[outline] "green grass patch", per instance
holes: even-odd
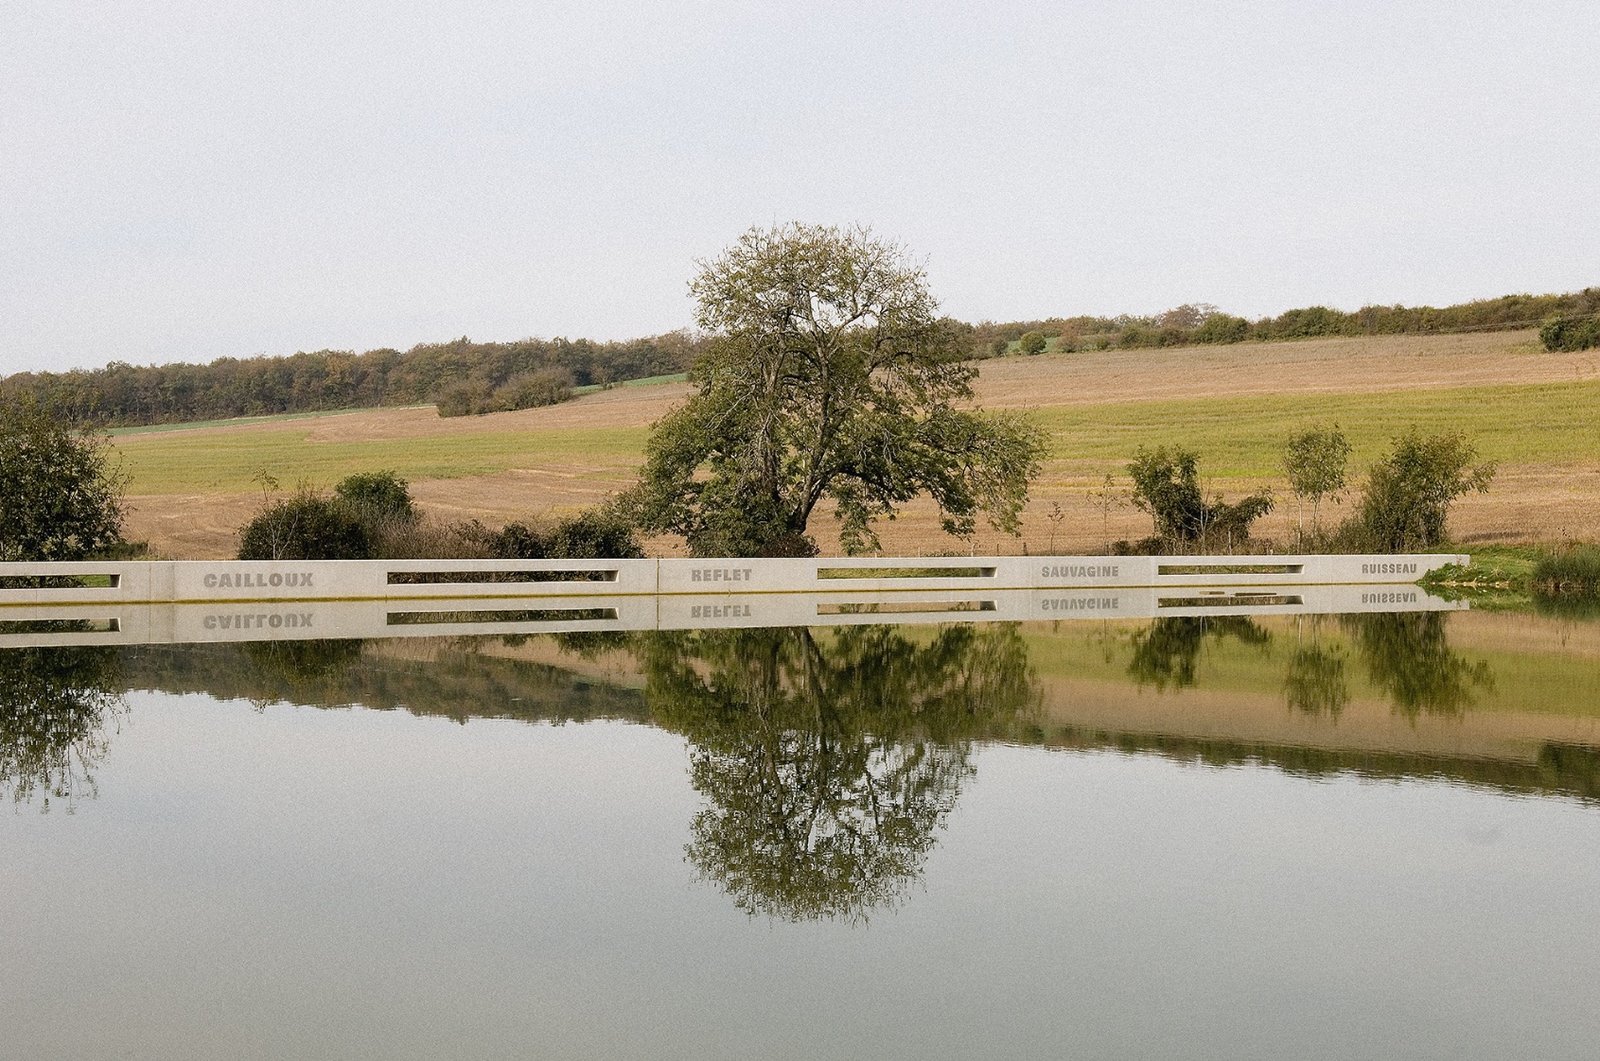
[[[585,395],[619,387],[641,387],[665,384],[686,382],[689,376],[686,372],[675,373],[632,379],[608,385],[595,384],[575,387],[573,391],[574,395]]]
[[[1358,472],[1388,451],[1392,438],[1413,424],[1430,433],[1461,431],[1473,439],[1484,459],[1530,465],[1600,458],[1600,382],[1516,386],[1402,390],[1357,394],[1275,395],[1043,408],[1034,415],[1051,435],[1051,455],[1091,474],[1122,471],[1138,446],[1180,445],[1197,451],[1204,475],[1221,478],[1282,477],[1282,449],[1291,430],[1311,424],[1337,422],[1353,444],[1351,467]]]
[[[1428,590],[1448,600],[1468,601],[1478,611],[1529,611],[1534,604],[1530,590],[1530,576],[1542,552],[1538,547],[1497,545],[1458,550],[1470,553],[1470,563],[1466,565],[1448,564],[1425,575],[1418,583]]]
[[[1544,551],[1537,546],[1493,545],[1458,550],[1470,554],[1470,562],[1467,566],[1450,564],[1429,573],[1419,583],[1430,589],[1526,590],[1531,576]]]

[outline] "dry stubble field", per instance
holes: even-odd
[[[1491,493],[1459,502],[1453,528],[1462,543],[1600,539],[1600,354],[1545,354],[1529,332],[1421,337],[1386,337],[1051,355],[983,362],[976,392],[984,407],[1032,410],[1051,435],[1052,454],[1034,490],[1020,541],[983,529],[970,544],[944,537],[931,506],[913,506],[881,530],[886,553],[1095,551],[1110,539],[1148,534],[1148,518],[1126,506],[1103,513],[1088,495],[1109,472],[1125,490],[1124,464],[1139,445],[1178,443],[1197,449],[1209,488],[1226,496],[1270,484],[1283,501],[1257,528],[1266,537],[1284,537],[1293,516],[1278,463],[1283,441],[1293,431],[1314,422],[1339,422],[1355,443],[1354,471],[1376,459],[1392,436],[1414,422],[1429,430],[1464,429],[1501,468]],[[558,515],[593,503],[631,483],[651,424],[689,392],[685,384],[666,384],[601,391],[560,406],[472,418],[440,419],[430,407],[355,411],[311,417],[121,432],[115,440],[131,478],[129,531],[166,557],[207,558],[231,555],[237,529],[261,503],[260,472],[271,474],[283,486],[325,486],[354,471],[392,468],[408,478],[426,511],[446,519],[504,520]],[[827,517],[814,526],[825,548],[834,545]],[[661,539],[654,550],[671,554],[676,544]],[[1057,523],[1047,517],[1056,503],[1066,517]]]

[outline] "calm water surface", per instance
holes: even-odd
[[[1172,619],[1150,622],[736,631],[671,634],[0,651],[0,968],[0,1055],[22,1057],[682,1057],[1593,1058],[1600,1038],[1600,920],[1600,625],[1552,618],[1461,613],[1314,620]]]

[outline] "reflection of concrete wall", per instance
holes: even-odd
[[[548,596],[264,601],[15,605],[0,611],[0,623],[10,624],[12,632],[0,632],[0,647],[27,645],[146,644],[403,637],[550,632],[573,632],[1090,619],[1212,615],[1289,615],[1451,610],[1461,607],[1413,587],[1379,590],[1369,586],[1291,586],[1254,588],[1246,591],[1138,588],[963,591],[851,589],[809,593]],[[61,628],[63,623],[90,624],[83,630]]]
[[[517,598],[649,594],[833,593],[842,591],[937,590],[966,594],[1025,589],[1359,585],[1405,585],[1448,563],[1466,563],[1465,555],[1394,556],[872,558],[560,561],[178,561],[32,564],[0,563],[0,579],[81,576],[110,584],[60,588],[0,587],[0,606],[60,602],[144,602]]]

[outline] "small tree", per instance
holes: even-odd
[[[1151,516],[1155,535],[1162,538],[1196,539],[1204,529],[1204,502],[1198,482],[1197,457],[1192,451],[1162,446],[1152,452],[1141,446],[1127,468],[1133,482],[1134,505]]]
[[[1313,533],[1318,528],[1320,504],[1325,497],[1336,497],[1346,484],[1346,467],[1351,449],[1350,443],[1337,425],[1327,428],[1313,428],[1292,436],[1286,446],[1284,464],[1291,488],[1297,499],[1297,519],[1300,537],[1304,538],[1303,509],[1305,500],[1311,500],[1313,511]]]
[[[1479,462],[1475,446],[1461,432],[1426,436],[1414,427],[1394,441],[1393,453],[1371,468],[1357,521],[1367,548],[1383,551],[1401,551],[1434,547],[1445,541],[1448,510],[1453,500],[1470,492],[1486,493],[1495,473],[1494,462]]]
[[[1055,553],[1057,535],[1065,521],[1067,515],[1058,501],[1053,501],[1049,510],[1044,517],[1050,525],[1050,533],[1048,550],[1051,554]]]
[[[1019,341],[1020,352],[1026,355],[1037,355],[1043,353],[1048,344],[1047,338],[1041,331],[1033,330],[1023,334]]]
[[[1156,535],[1164,539],[1191,542],[1225,540],[1231,542],[1247,538],[1253,521],[1271,511],[1274,504],[1269,493],[1252,494],[1234,503],[1226,503],[1216,496],[1209,502],[1203,497],[1198,480],[1197,456],[1181,447],[1168,448],[1163,445],[1152,452],[1141,446],[1127,469],[1134,482],[1133,504],[1151,515]]]
[[[1126,495],[1116,487],[1114,476],[1107,472],[1098,489],[1088,491],[1087,495],[1102,512],[1103,532],[1106,542],[1110,543],[1109,530],[1109,514],[1112,509],[1124,507],[1127,503]]]
[[[29,398],[0,398],[0,561],[67,561],[83,559],[120,544],[126,475],[108,466],[106,437],[83,427],[71,427]]]

